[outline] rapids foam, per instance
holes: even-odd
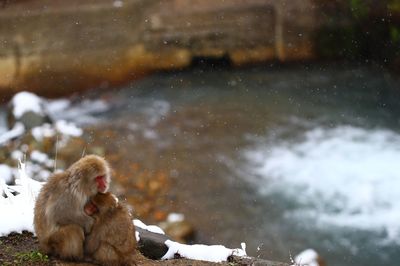
[[[385,240],[400,242],[400,177],[400,134],[384,129],[366,129],[350,126],[339,126],[335,128],[322,128],[318,127],[305,132],[301,140],[280,142],[272,144],[257,145],[255,149],[246,152],[246,156],[251,162],[254,173],[268,183],[260,188],[262,193],[280,193],[285,196],[296,201],[301,206],[296,210],[290,210],[288,214],[293,217],[311,215],[323,223],[369,230],[383,231],[387,236]]]

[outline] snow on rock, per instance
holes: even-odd
[[[123,6],[123,1],[118,0],[113,2],[113,5],[115,8],[119,8]]]
[[[65,111],[69,106],[70,108],[71,103],[69,100],[65,99],[60,99],[56,100],[47,100],[46,105],[46,107],[48,111],[50,114],[55,113],[61,112]]]
[[[18,178],[15,180],[16,184],[15,186],[7,186],[2,178],[0,181],[0,213],[5,214],[1,220],[0,218],[0,236],[7,235],[12,232],[21,232],[24,230],[34,232],[33,225],[33,211],[36,198],[43,184],[43,183],[35,181],[26,175],[25,163],[20,162]],[[19,192],[15,196],[11,192]],[[6,196],[2,196],[4,192]]]
[[[12,170],[9,166],[4,164],[0,164],[0,179],[2,179],[5,183],[9,183],[13,180],[12,175]]]
[[[303,251],[295,257],[294,262],[297,264],[295,265],[304,266],[320,266],[319,261],[318,263],[319,256],[317,252],[315,250],[311,249],[308,249]]]
[[[22,160],[24,156],[24,153],[21,151],[19,150],[15,150],[11,152],[11,158],[18,161],[18,160]]]
[[[180,255],[178,256],[189,259],[206,261],[213,262],[218,262],[227,261],[228,257],[232,255],[239,256],[247,256],[245,249],[245,245],[246,244],[242,243],[242,249],[229,249],[224,246],[220,245],[199,245],[201,244],[190,245],[178,243],[170,240],[167,240],[165,243],[169,249],[167,253],[161,259],[173,259],[176,253]]]
[[[56,132],[52,126],[49,124],[47,123],[40,126],[32,128],[31,132],[36,141],[42,141],[44,137],[45,138],[48,138],[53,137],[56,133]]]
[[[173,223],[176,222],[180,222],[184,221],[185,217],[183,214],[177,213],[170,213],[167,218],[167,222]]]
[[[52,122],[49,116],[46,108],[45,101],[41,98],[34,94],[29,92],[21,92],[14,95],[8,106],[8,115],[7,113],[8,121],[8,127],[11,128],[18,122],[22,123],[26,129],[30,129],[34,127],[39,126],[47,122]]]
[[[17,122],[12,129],[0,135],[0,145],[5,143],[10,140],[11,140],[20,136],[25,133],[25,128],[23,124],[18,122]]]
[[[35,150],[31,152],[30,156],[32,160],[42,164],[46,163],[49,159],[47,155],[48,154],[46,154]]]
[[[33,150],[30,155],[31,160],[38,163],[50,168],[53,166],[54,166],[54,160],[50,159],[47,154],[40,152],[36,150]]]
[[[22,92],[15,94],[11,101],[13,107],[12,112],[15,118],[21,118],[23,114],[30,111],[39,114],[44,115],[43,108],[43,102],[41,98],[34,94],[29,92]]]
[[[59,120],[61,121],[57,121],[55,126],[56,126],[57,131],[65,135],[73,136],[74,137],[78,137],[82,135],[83,134],[83,130],[82,129],[77,127],[74,123],[71,123],[64,120]]]
[[[137,219],[134,219],[133,222],[136,227],[140,227],[141,228],[149,231],[154,233],[161,234],[165,234],[165,232],[159,227],[155,225],[147,225],[145,224],[141,221]]]

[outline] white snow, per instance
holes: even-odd
[[[13,110],[12,109],[13,114],[16,118],[20,118],[23,114],[29,111],[43,115],[42,103],[42,99],[36,95],[32,93],[28,92],[21,92],[16,94],[15,94],[11,101],[12,102]]]
[[[47,154],[41,152],[36,150],[33,150],[30,155],[31,160],[38,163],[50,168],[54,166],[54,160],[50,159]],[[45,175],[47,175],[46,173]]]
[[[141,241],[140,240],[140,233],[137,231],[135,231],[135,237],[137,242]]]
[[[6,183],[8,183],[12,181],[13,180],[12,175],[12,170],[9,166],[4,164],[0,164],[0,179],[1,179]]]
[[[297,210],[288,211],[287,215],[301,219],[306,215],[321,222],[339,226],[346,226],[368,230],[374,230],[379,232],[383,230],[387,233],[387,240],[400,242],[400,134],[384,129],[366,129],[350,126],[340,126],[335,128],[315,128],[305,133],[302,139],[270,144],[265,146],[258,144],[255,149],[246,153],[248,159],[252,162],[251,167],[257,176],[261,176],[265,185],[258,185],[262,193],[271,193],[278,192],[302,205]]]
[[[54,136],[55,136],[56,132],[53,127],[52,125],[46,123],[40,126],[36,127],[35,127],[31,129],[31,132],[36,141],[42,141],[44,137],[45,138],[50,138]]]
[[[69,106],[70,108],[71,103],[69,100],[65,99],[59,99],[55,100],[47,100],[46,104],[46,108],[47,110],[50,114],[55,113],[61,112],[65,111]]]
[[[77,127],[74,123],[68,122],[64,120],[60,120],[56,122],[55,126],[57,130],[58,131],[63,134],[66,135],[77,137],[81,136],[83,134],[83,130],[82,129]]]
[[[15,150],[11,152],[11,158],[14,160],[22,160],[24,156],[24,153],[21,151],[19,150]]]
[[[165,260],[168,259],[173,259],[175,254],[179,254],[181,257],[196,260],[200,260],[214,262],[219,262],[226,261],[230,255],[242,256],[246,256],[246,247],[245,243],[241,243],[242,249],[230,249],[225,247],[221,245],[203,245],[199,244],[193,245],[188,245],[179,243],[169,240],[168,239],[165,243],[168,248],[169,248],[167,252],[161,259]],[[161,234],[165,234],[163,230],[157,226],[144,224],[143,222],[137,219],[134,219],[133,222],[135,226],[155,233]],[[140,239],[140,235],[137,231],[135,235],[138,242]],[[177,214],[173,219],[177,218],[181,219],[183,215]]]
[[[227,261],[228,257],[232,255],[241,256],[246,256],[245,245],[242,245],[243,249],[229,249],[224,246],[220,245],[202,245],[198,244],[194,245],[190,245],[178,243],[170,240],[167,240],[165,243],[169,249],[167,253],[162,257],[163,260],[168,259],[173,259],[175,254],[179,254],[181,257],[189,259],[206,261],[213,262],[218,262]]]
[[[307,266],[320,266],[318,262],[318,254],[315,250],[311,249],[308,249],[303,251],[295,257],[294,262],[295,260],[296,265]]]
[[[183,214],[177,213],[170,213],[167,217],[167,221],[172,223],[177,222],[179,222],[184,221],[185,217]]]
[[[51,112],[51,116],[56,120],[65,120],[72,121],[79,124],[96,123],[98,120],[93,115],[107,111],[110,108],[106,101],[102,100],[84,100],[75,104],[67,103],[68,102],[60,103],[55,103],[55,108],[52,103],[48,108]]]
[[[19,122],[17,122],[12,129],[0,135],[0,145],[5,143],[10,140],[11,140],[20,136],[25,132],[25,128],[23,124]]]
[[[0,213],[2,213],[2,219],[0,219],[0,236],[7,235],[12,232],[21,232],[24,230],[34,232],[33,225],[33,211],[36,198],[42,186],[42,183],[33,180],[26,175],[25,164],[20,162],[19,175],[16,179],[16,186],[7,186],[1,178],[0,181],[0,194],[4,194],[7,196],[0,196]],[[17,190],[20,194],[14,195],[10,193]]]
[[[165,234],[165,232],[159,227],[155,225],[147,225],[145,224],[141,221],[137,219],[134,219],[133,222],[135,226],[149,231],[155,233],[161,234]]]
[[[48,154],[46,154],[35,150],[31,152],[30,156],[32,160],[42,164],[46,163],[49,159],[47,155]]]
[[[123,6],[123,1],[119,0],[117,0],[113,2],[113,6],[116,8],[119,8]]]

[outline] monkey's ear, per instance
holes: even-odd
[[[84,206],[84,212],[89,216],[91,216],[95,214],[99,211],[96,205],[94,204],[90,201]]]

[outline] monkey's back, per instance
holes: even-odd
[[[59,194],[62,186],[65,182],[62,179],[64,178],[63,173],[58,173],[50,177],[46,183],[45,183],[40,191],[35,204],[34,213],[34,228],[39,240],[45,236],[45,232],[51,231],[51,219],[52,218],[48,217],[49,213],[53,208],[52,203],[56,200],[51,196],[55,193]]]
[[[71,195],[71,193],[66,193],[66,191],[70,191],[71,184],[66,172],[53,174],[44,185],[41,190],[36,201],[34,211],[34,228],[39,241],[46,238],[58,225],[58,221],[60,220],[69,221],[77,218],[67,209],[84,208],[77,205],[79,204]]]
[[[136,247],[135,229],[130,215],[128,210],[125,205],[121,205],[112,211],[105,214],[94,224],[91,232],[88,238],[92,235],[97,236],[101,243],[99,243],[99,248],[94,252],[93,257],[104,264],[110,265],[115,263],[117,265],[123,265],[132,260],[132,255],[135,253]]]

